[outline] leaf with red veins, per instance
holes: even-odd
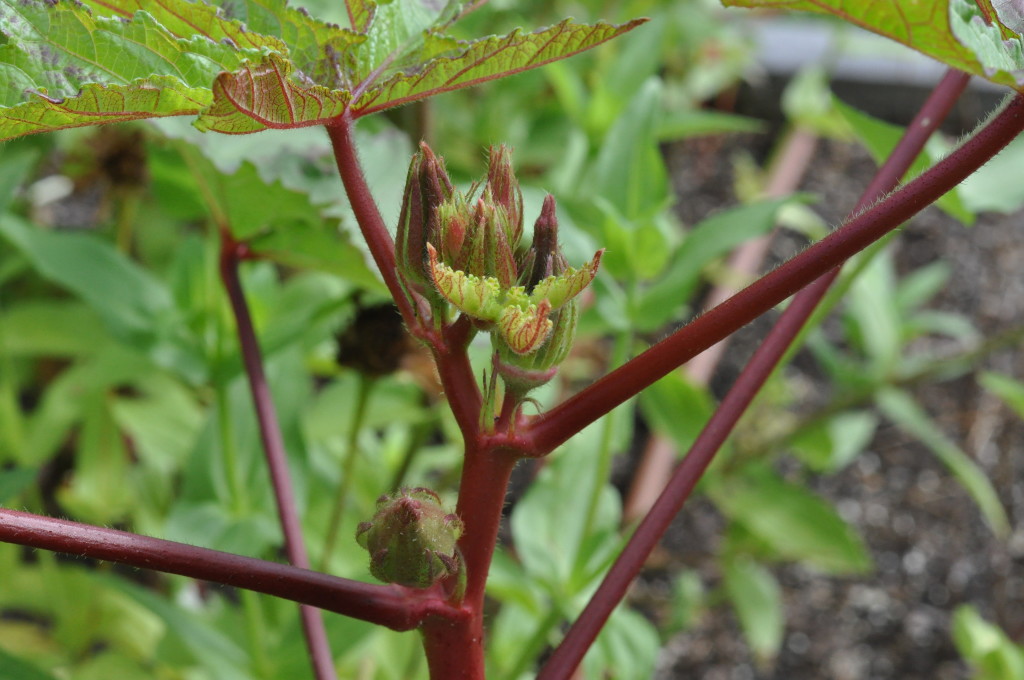
[[[579,269],[570,268],[561,274],[550,276],[538,282],[531,292],[529,297],[532,302],[538,304],[543,300],[547,300],[552,309],[557,309],[576,296],[590,284],[596,276],[604,250],[602,249],[595,254],[594,258]]]
[[[362,33],[366,32],[372,23],[377,5],[373,0],[346,0],[346,6],[352,30]]]
[[[196,114],[209,104],[209,91],[203,88],[189,88],[173,77],[155,76],[124,85],[87,84],[77,96],[60,99],[51,98],[42,93],[32,100],[11,108],[0,108],[0,142],[26,135],[62,129],[153,118]]]
[[[199,116],[194,125],[201,130],[235,134],[244,134],[261,131],[268,128],[285,129],[324,124],[343,114],[352,93],[316,85],[299,85],[291,80],[292,66],[283,56],[271,54],[259,63],[248,62],[241,70],[231,73],[221,73],[213,84],[213,104]]]
[[[551,311],[551,305],[546,299],[537,304],[528,303],[524,305],[510,304],[505,307],[498,322],[498,330],[508,346],[514,352],[521,355],[532,353],[541,347],[550,333],[553,326],[552,321],[548,318]]]
[[[990,0],[855,0],[722,0],[723,5],[754,8],[773,8],[830,14],[901,43],[950,66],[1017,89],[1022,89],[1011,72],[1001,69],[993,70],[989,64],[989,74],[983,64],[984,56],[958,38],[954,25],[959,21],[957,7],[971,7],[981,25],[990,24],[1005,38],[1017,38],[1017,34],[1001,22]],[[1019,52],[1020,44],[1018,40],[1016,48]]]
[[[637,19],[622,25],[614,25],[601,22],[593,25],[579,24],[567,19],[558,24],[526,34],[519,29],[503,36],[494,36],[458,44],[455,53],[433,58],[425,63],[394,72],[385,70],[378,82],[371,84],[358,98],[352,108],[355,115],[362,116],[441,93],[467,87],[542,66],[589,49],[629,31],[647,20]]]
[[[202,35],[214,42],[230,41],[236,47],[257,49],[266,48],[275,51],[288,53],[288,46],[277,36],[260,34],[257,29],[242,22],[225,16],[224,10],[205,3],[191,0],[163,0],[156,2],[149,0],[79,0],[91,9],[95,15],[110,15],[131,19],[139,9],[150,14],[171,34],[179,38],[189,38],[197,34]]]
[[[479,277],[450,267],[439,261],[436,249],[428,242],[427,247],[432,278],[436,288],[445,299],[460,311],[477,320],[494,323],[498,321],[502,314],[502,302],[505,296],[497,279],[490,277]]]

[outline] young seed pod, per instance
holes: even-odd
[[[360,523],[356,535],[357,542],[370,553],[370,573],[381,581],[415,588],[426,588],[449,576],[458,575],[462,567],[456,544],[464,526],[458,516],[445,510],[436,492],[425,488],[402,488],[390,496],[386,495],[378,499],[376,513],[370,521]]]

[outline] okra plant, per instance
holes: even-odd
[[[47,279],[74,291],[99,310],[105,332],[132,343],[133,352],[109,355],[113,364],[173,371],[190,386],[206,384],[219,418],[202,441],[219,451],[217,462],[191,457],[189,466],[220,466],[209,484],[241,515],[257,503],[253,480],[264,480],[273,491],[280,527],[250,526],[268,548],[283,545],[288,565],[99,526],[122,518],[101,503],[79,504],[95,526],[6,508],[0,511],[0,540],[237,587],[255,675],[286,677],[258,642],[268,616],[253,591],[296,602],[309,665],[318,680],[335,677],[335,634],[325,624],[322,610],[399,631],[418,631],[431,679],[480,679],[487,673],[487,589],[512,471],[520,462],[541,459],[714,344],[791,297],[789,305],[696,439],[657,501],[615,555],[593,551],[590,577],[608,571],[581,611],[555,611],[556,621],[537,628],[519,662],[496,670],[513,679],[529,672],[563,617],[575,621],[541,664],[538,677],[551,680],[572,676],[651,551],[747,408],[822,300],[845,261],[880,240],[969,176],[1024,130],[1024,101],[1015,92],[980,128],[923,175],[896,187],[973,73],[1021,91],[1024,71],[1018,15],[989,0],[927,0],[913,4],[889,2],[726,0],[725,5],[803,10],[835,15],[925,53],[951,67],[864,194],[860,208],[844,224],[784,264],[550,408],[539,396],[569,362],[583,311],[616,288],[602,284],[602,258],[614,270],[629,244],[601,244],[575,261],[560,244],[558,196],[546,195],[531,215],[516,173],[514,151],[498,142],[489,149],[486,174],[468,188],[449,175],[441,150],[422,142],[411,158],[400,200],[381,206],[360,160],[357,121],[391,109],[557,62],[633,31],[657,30],[656,22],[580,23],[570,18],[545,28],[467,39],[454,38],[483,1],[351,0],[338,4],[339,26],[281,1],[0,0],[0,141],[59,130],[183,116],[205,134],[303,134],[307,127],[326,133],[348,203],[343,215],[357,224],[366,251],[349,244],[346,233],[289,189],[259,179],[261,168],[243,164],[228,171],[163,123],[150,151],[165,160],[163,182],[180,192],[167,204],[211,226],[217,273],[231,316],[206,325],[172,314],[171,295],[131,268],[126,257],[77,234],[51,234],[10,215],[0,221],[3,238]],[[433,365],[422,379],[438,383],[461,447],[455,504],[425,478],[405,483],[404,472],[376,492],[377,504],[348,535],[339,535],[355,457],[346,458],[329,518],[309,519],[305,491],[319,482],[315,465],[295,483],[287,449],[295,434],[280,425],[290,395],[272,395],[262,351],[285,342],[270,329],[258,334],[261,322],[260,271],[266,261],[298,271],[329,272],[334,278],[296,278],[294,295],[281,301],[314,327],[342,304],[385,301]],[[231,423],[239,405],[230,376],[245,372],[266,464],[266,478],[238,458]],[[14,478],[54,457],[59,442],[43,431],[23,437],[11,428],[3,441]],[[182,256],[167,266],[177,281],[175,295],[210,294],[201,265],[207,241],[183,238]],[[36,162],[34,148],[23,139],[3,147],[0,208],[11,202],[15,186]],[[92,455],[102,458],[110,446],[127,455],[115,417],[133,417],[123,410],[79,433]],[[109,502],[137,482],[141,493],[173,494],[153,461],[153,476],[112,469]],[[674,313],[682,303],[673,296],[697,277],[681,270],[637,304]],[[225,648],[192,638],[192,652],[221,677],[244,677]],[[362,568],[383,584],[327,574],[336,553],[361,551]],[[373,392],[380,367],[366,371],[355,393],[357,422]],[[307,549],[303,523],[327,524],[325,545]],[[145,387],[173,401],[178,389],[154,372]],[[625,105],[631,118],[644,117],[648,89],[638,89]],[[90,283],[89,269],[126,273],[115,286]],[[299,301],[307,288],[335,299],[310,312]],[[97,406],[131,380],[113,377],[96,400]],[[131,251],[133,213],[123,208],[124,251]],[[221,331],[229,322],[237,336],[238,354],[232,354]],[[989,498],[985,516],[998,528],[1002,510]],[[390,349],[373,339],[367,353],[376,359]],[[152,456],[149,439],[139,436],[138,456]],[[424,438],[409,437],[408,451],[427,447]],[[347,446],[350,455],[360,446],[354,425]],[[157,525],[152,517],[139,517],[132,528]],[[2,271],[7,279],[25,265],[19,262]],[[585,524],[603,512],[597,500]]]

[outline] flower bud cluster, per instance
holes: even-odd
[[[602,251],[578,269],[570,268],[558,243],[554,197],[546,198],[529,247],[522,247],[523,225],[523,201],[507,147],[491,147],[486,182],[465,194],[454,188],[440,160],[423,144],[411,163],[398,229],[396,253],[400,273],[408,290],[427,300],[436,319],[446,319],[451,307],[472,319],[477,327],[490,332],[499,371],[508,387],[522,397],[531,389],[549,380],[567,355],[573,339],[578,318],[577,295],[595,278]]]

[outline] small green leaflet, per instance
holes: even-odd
[[[342,28],[319,20],[281,0],[235,0],[220,7],[192,0],[162,0],[158,3],[135,0],[0,0],[0,141],[34,133],[127,120],[186,115],[198,116],[197,128],[232,134],[324,124],[346,113],[358,117],[448,91],[511,75],[571,56],[635,28],[645,20],[621,24],[578,24],[570,20],[530,33],[520,30],[463,43],[438,33],[462,15],[462,4],[452,1],[439,10],[423,0],[397,0],[379,5],[369,0],[349,0],[347,8],[353,28]]]

